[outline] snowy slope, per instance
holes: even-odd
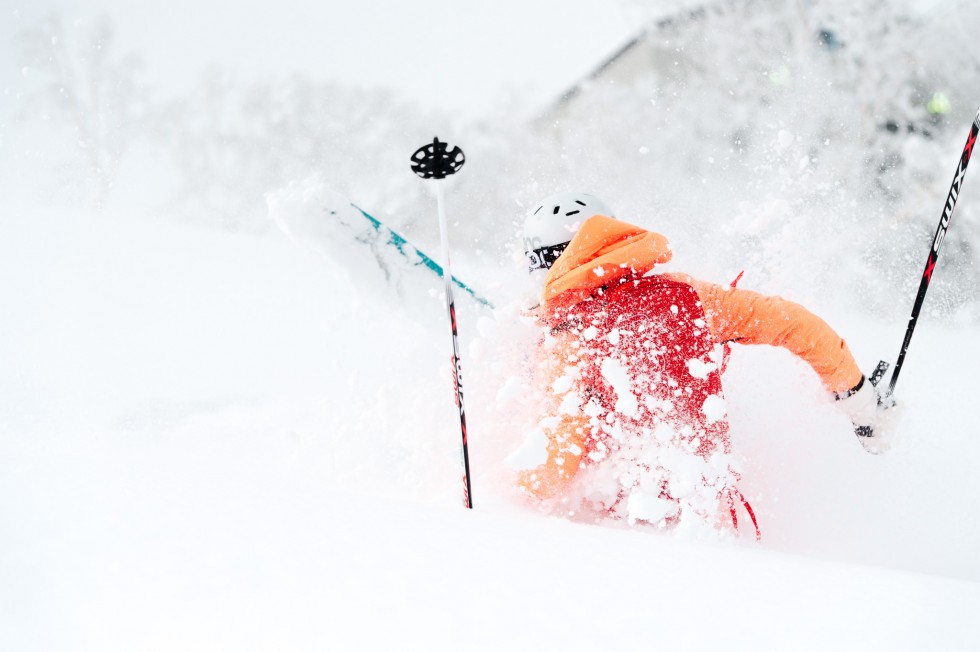
[[[119,217],[95,218],[25,207],[0,225],[0,305],[4,305],[0,360],[0,648],[14,650],[247,649],[653,649],[975,649],[980,642],[974,614],[980,605],[977,505],[970,370],[976,367],[975,328],[922,322],[899,389],[907,410],[899,448],[881,459],[866,455],[803,368],[777,351],[741,349],[726,377],[736,447],[745,457],[746,490],[763,520],[764,541],[707,545],[643,531],[583,525],[539,516],[513,497],[500,459],[516,436],[479,417],[492,413],[491,373],[469,368],[476,510],[460,509],[456,430],[442,320],[418,320],[379,291],[360,292],[371,269],[310,255],[283,237],[251,237]],[[884,327],[847,315],[826,315],[864,355],[890,355],[904,325]],[[474,309],[459,324],[471,352],[479,349]]]
[[[42,514],[17,520],[19,534],[35,543],[5,549],[4,565],[16,564],[17,573],[5,572],[5,587],[17,600],[3,604],[8,623],[0,630],[7,649],[145,650],[481,649],[609,649],[970,650],[980,636],[973,616],[980,597],[976,583],[813,560],[765,551],[728,549],[484,509],[474,512],[327,490],[311,476],[296,473],[298,452],[273,441],[248,447],[264,461],[243,464],[238,447],[229,443],[183,447],[194,459],[180,459],[174,446],[149,445],[122,453],[102,447],[68,459],[14,458],[22,466],[33,462],[34,480],[57,487],[46,500],[31,495],[30,507]]]
[[[894,305],[899,288],[915,284],[964,133],[959,116],[973,111],[970,13],[964,0],[857,5],[846,3],[623,3],[634,19],[598,0],[457,4],[443,2],[229,3],[15,0],[0,13],[0,338],[0,651],[477,649],[980,650],[980,488],[974,370],[980,367],[973,253],[978,181],[968,181],[898,388],[904,414],[895,451],[868,456],[807,368],[779,350],[737,347],[724,380],[745,493],[759,516],[764,539],[706,542],[623,527],[588,525],[543,516],[519,500],[505,459],[524,439],[515,406],[525,330],[511,307],[525,274],[502,256],[525,204],[559,187],[587,187],[612,202],[623,217],[670,235],[677,269],[723,283],[745,268],[741,285],[801,300],[843,333],[866,370],[898,353],[907,307]],[[436,241],[432,209],[406,165],[410,149],[433,134],[461,139],[469,169],[449,196],[458,274],[499,306],[492,314],[459,297],[476,510],[461,510],[457,426],[451,395],[448,334],[436,279],[387,278],[378,261],[332,231],[274,233],[262,196],[314,172],[422,245]],[[719,17],[663,37],[664,64],[705,71],[582,94],[577,116],[555,133],[512,123],[525,110],[548,103],[638,31],[638,21],[702,6]],[[880,131],[886,121],[923,113],[923,100],[945,90],[954,110],[936,139]],[[830,59],[805,47],[819,29],[837,30],[846,46]],[[444,113],[415,110],[371,89],[385,86]],[[181,223],[256,225],[269,228],[263,237]],[[878,180],[886,193],[869,192],[867,174],[897,164]],[[86,210],[102,191],[104,214]]]

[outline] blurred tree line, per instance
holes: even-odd
[[[434,249],[437,237],[424,188],[408,171],[408,154],[434,135],[462,144],[469,158],[466,173],[453,180],[454,245],[491,264],[515,257],[515,234],[524,210],[542,195],[574,187],[604,196],[621,217],[671,235],[678,258],[690,271],[720,280],[748,268],[757,288],[799,294],[804,278],[816,295],[844,287],[854,303],[880,311],[903,310],[918,278],[977,99],[970,91],[980,87],[980,64],[970,44],[980,18],[963,2],[944,3],[924,13],[914,1],[720,0],[647,14],[638,26],[634,62],[624,71],[607,65],[549,107],[520,106],[521,97],[502,96],[499,109],[475,121],[415,105],[385,91],[291,76],[266,79],[242,78],[214,69],[180,97],[162,98],[144,82],[138,56],[115,51],[110,21],[103,18],[82,32],[65,29],[55,16],[22,33],[19,51],[35,82],[21,112],[69,135],[70,151],[58,173],[94,205],[104,204],[133,148],[150,149],[176,180],[164,211],[248,231],[267,228],[265,194],[314,173],[422,246]],[[975,262],[980,202],[963,201],[945,246],[932,304],[946,310],[978,302],[980,279]]]

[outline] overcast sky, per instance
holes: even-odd
[[[331,79],[396,88],[427,103],[479,115],[504,89],[513,88],[547,98],[569,86],[638,30],[640,7],[629,0],[347,0],[264,0],[0,0],[0,88],[16,90],[25,73],[16,62],[15,35],[47,14],[58,13],[66,27],[83,27],[101,14],[108,15],[114,28],[116,51],[137,53],[146,64],[147,82],[157,88],[179,88],[193,85],[207,68],[214,65],[241,73],[243,77],[301,71],[316,79]]]

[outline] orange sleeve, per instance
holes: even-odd
[[[755,292],[702,282],[685,275],[671,274],[675,279],[692,285],[701,299],[709,329],[718,341],[731,341],[743,344],[764,344],[785,348],[809,364],[819,376],[825,388],[832,392],[844,392],[856,386],[862,377],[862,373],[844,340],[825,322],[802,306],[777,296],[767,296]]]
[[[530,494],[540,499],[550,498],[558,494],[571,482],[579,468],[584,451],[585,429],[588,425],[583,417],[563,416],[555,428],[545,433],[548,438],[546,462],[533,469],[520,471],[517,483]]]
[[[544,499],[556,496],[571,482],[578,470],[585,452],[586,433],[590,427],[589,418],[580,411],[584,394],[574,371],[574,349],[567,338],[558,335],[538,352],[542,359],[542,376],[549,385],[545,391],[553,404],[546,412],[548,416],[539,423],[547,439],[547,457],[545,462],[533,469],[520,471],[517,483],[530,494],[540,499]],[[571,377],[562,378],[571,372]]]

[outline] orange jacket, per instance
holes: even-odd
[[[704,282],[681,273],[665,273],[664,277],[692,286],[701,302],[707,327],[715,341],[780,346],[810,364],[828,391],[842,392],[852,388],[860,381],[862,374],[844,340],[821,319],[798,304],[776,297]],[[663,236],[612,218],[597,215],[588,219],[550,270],[545,282],[541,312],[542,321],[554,327],[562,323],[568,310],[605,287],[613,287],[625,279],[642,277],[670,260],[672,255],[668,240]],[[566,415],[549,431],[548,460],[538,468],[521,473],[520,484],[532,493],[542,497],[554,495],[571,480],[581,462],[585,427],[576,417]]]

